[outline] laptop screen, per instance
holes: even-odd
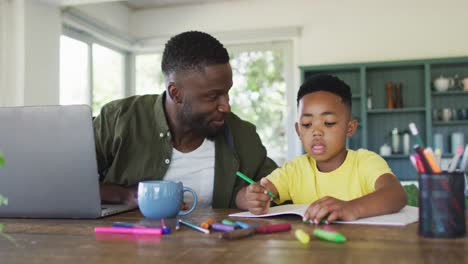
[[[99,188],[91,110],[89,106],[81,105],[67,106],[0,107],[0,148],[4,154],[5,166],[0,169],[0,194],[8,198],[8,205],[0,206],[0,217],[68,218],[95,218],[101,215]]]

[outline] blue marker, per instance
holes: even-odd
[[[240,227],[240,228],[245,229],[251,228],[251,226],[245,223],[240,221],[236,221],[235,224]]]

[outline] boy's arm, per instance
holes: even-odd
[[[376,181],[375,186],[375,191],[359,198],[349,201],[344,201],[331,197],[324,197],[311,204],[307,210],[304,220],[310,219],[317,223],[322,219],[326,217],[327,222],[329,222],[340,219],[340,220],[349,221],[361,218],[398,212],[400,210],[406,205],[407,201],[406,193],[404,191],[400,183],[395,176],[389,173],[381,175]]]
[[[393,213],[400,211],[407,203],[407,199],[405,191],[396,177],[389,173],[387,173],[380,176],[375,183],[375,191],[364,196],[351,201],[356,211],[359,219],[360,218],[368,217],[378,215]]]
[[[237,208],[245,210],[249,210],[252,214],[263,214],[268,213],[269,206],[272,199],[267,193],[268,189],[270,191],[277,197],[279,196],[278,192],[275,186],[266,178],[262,178],[260,181],[260,184],[251,184],[242,188],[236,195],[236,204]]]

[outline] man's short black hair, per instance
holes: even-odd
[[[316,75],[306,80],[301,86],[298,92],[297,97],[297,103],[299,106],[299,101],[306,95],[314,92],[321,91],[326,91],[334,94],[340,97],[342,101],[349,109],[351,112],[352,101],[351,94],[351,90],[350,86],[340,79],[334,76],[322,74],[323,75]]]
[[[162,58],[162,62],[161,66],[163,72],[167,77],[170,73],[191,70],[196,70],[201,71],[204,67],[212,65],[229,63],[229,56],[227,51],[221,43],[217,39],[206,33],[197,31],[189,31],[177,35],[173,37],[166,43]]]

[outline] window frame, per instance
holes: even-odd
[[[286,99],[286,117],[285,124],[287,127],[285,128],[286,134],[286,153],[285,160],[290,160],[298,155],[302,154],[302,149],[301,144],[297,136],[294,126],[296,118],[296,94],[298,89],[294,88],[293,55],[293,50],[294,42],[291,40],[280,40],[276,41],[267,41],[251,43],[233,44],[227,44],[225,47],[229,53],[234,52],[259,51],[260,50],[280,50],[283,54],[284,58],[284,67],[283,69],[286,86],[285,101]],[[281,166],[283,164],[277,164]]]
[[[134,86],[134,56],[131,51],[122,49],[113,44],[99,39],[86,32],[82,31],[63,25],[62,31],[62,35],[76,40],[85,43],[88,47],[88,55],[87,84],[89,92],[89,97],[87,103],[88,105],[92,106],[93,104],[94,79],[93,72],[93,44],[97,44],[106,48],[108,48],[122,55],[124,60],[123,66],[124,68],[124,78],[123,82],[124,88],[124,98],[134,94],[135,89]]]

